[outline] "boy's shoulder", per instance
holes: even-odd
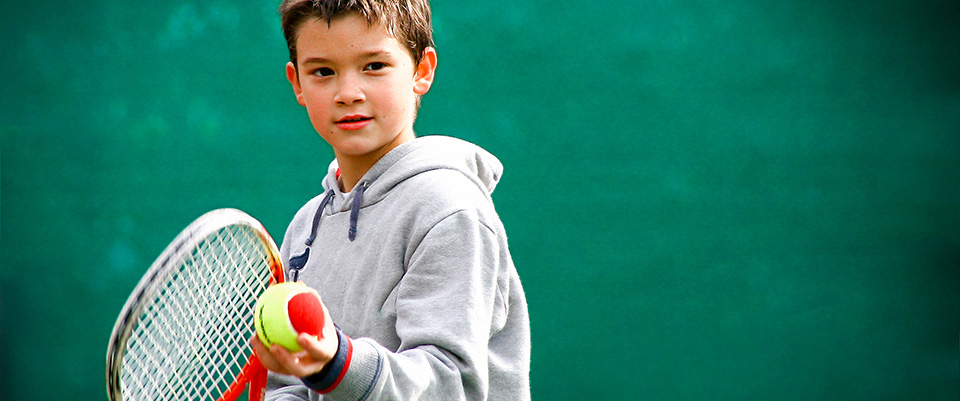
[[[395,161],[386,161],[382,175],[376,180],[382,180],[386,186],[395,186],[421,193],[426,197],[442,199],[454,199],[480,197],[489,200],[502,175],[503,167],[497,158],[479,146],[457,138],[438,136],[419,137],[398,149],[397,155],[389,154]]]
[[[489,192],[477,185],[476,181],[461,171],[443,168],[427,170],[409,178],[393,189],[398,192],[403,192],[410,199],[418,200],[417,204],[438,205],[447,205],[451,207],[461,207],[472,206],[480,202],[485,203],[490,201]]]
[[[502,166],[498,159],[478,146],[463,140],[450,137],[427,136],[418,138],[399,147],[385,157],[379,171],[374,174],[369,189],[371,201],[388,200],[389,209],[404,213],[414,213],[421,216],[427,215],[441,216],[461,210],[474,210],[485,216],[493,209],[492,194],[502,174]]]

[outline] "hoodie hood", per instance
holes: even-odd
[[[359,234],[359,217],[362,209],[383,199],[389,191],[404,181],[420,174],[436,170],[452,170],[460,173],[476,186],[485,197],[492,203],[491,195],[501,177],[503,166],[496,157],[476,145],[456,138],[440,136],[427,136],[408,141],[392,150],[374,165],[361,179],[349,194],[340,193],[337,177],[338,164],[336,160],[331,163],[323,183],[324,192],[311,221],[310,234],[304,243],[306,247],[299,255],[291,256],[288,265],[294,282],[299,279],[299,274],[309,261],[311,247],[317,237],[320,224],[325,215],[332,215],[349,211],[349,221],[346,236],[352,243]]]
[[[377,162],[361,179],[350,194],[342,194],[339,189],[336,173],[339,164],[334,159],[322,184],[326,192],[334,191],[339,201],[331,199],[334,210],[358,212],[357,207],[361,208],[379,201],[395,186],[412,177],[429,171],[441,169],[453,170],[461,173],[477,186],[489,199],[502,175],[503,167],[497,158],[478,146],[457,138],[442,136],[424,136],[404,143],[392,150]]]
[[[349,211],[349,228],[345,236],[352,242],[357,238],[360,211],[365,207],[376,203],[383,199],[389,191],[404,181],[420,174],[436,170],[452,170],[460,173],[476,186],[489,202],[493,202],[491,196],[502,174],[502,165],[496,157],[478,146],[456,138],[441,136],[428,136],[414,139],[395,148],[377,162],[361,179],[349,194],[340,193],[337,177],[338,164],[336,160],[331,163],[323,183],[324,193],[313,216],[309,237],[305,241],[306,248],[300,255],[290,257],[289,266],[293,273],[293,281],[297,280],[300,271],[309,260],[310,248],[317,236],[319,226],[324,215],[331,215]]]

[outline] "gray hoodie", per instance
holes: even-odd
[[[505,231],[490,198],[503,167],[493,155],[470,143],[450,137],[427,136],[407,142],[392,150],[373,166],[349,194],[339,192],[334,160],[323,183],[326,192],[308,202],[296,215],[289,226],[281,248],[282,259],[304,264],[298,278],[318,290],[341,334],[341,344],[337,357],[323,373],[303,380],[271,373],[267,400],[320,400],[320,390],[329,400],[529,400],[530,331],[525,297],[509,252]]]

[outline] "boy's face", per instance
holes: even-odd
[[[341,162],[360,161],[374,162],[399,144],[414,138],[413,127],[416,97],[429,91],[436,65],[436,52],[428,48],[419,65],[414,65],[410,53],[380,25],[369,26],[366,20],[356,12],[336,18],[329,25],[324,19],[311,19],[302,23],[296,40],[297,54],[297,68],[290,62],[287,66],[287,74],[299,103],[306,108],[311,122],[320,135],[332,146],[336,156]]]

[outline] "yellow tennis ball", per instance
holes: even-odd
[[[288,282],[274,285],[268,288],[260,297],[255,305],[255,316],[254,323],[257,334],[261,342],[268,347],[274,344],[279,344],[292,352],[303,350],[297,342],[298,333],[304,332],[316,336],[320,336],[324,321],[324,317],[321,301],[318,293],[313,289],[300,282]]]

